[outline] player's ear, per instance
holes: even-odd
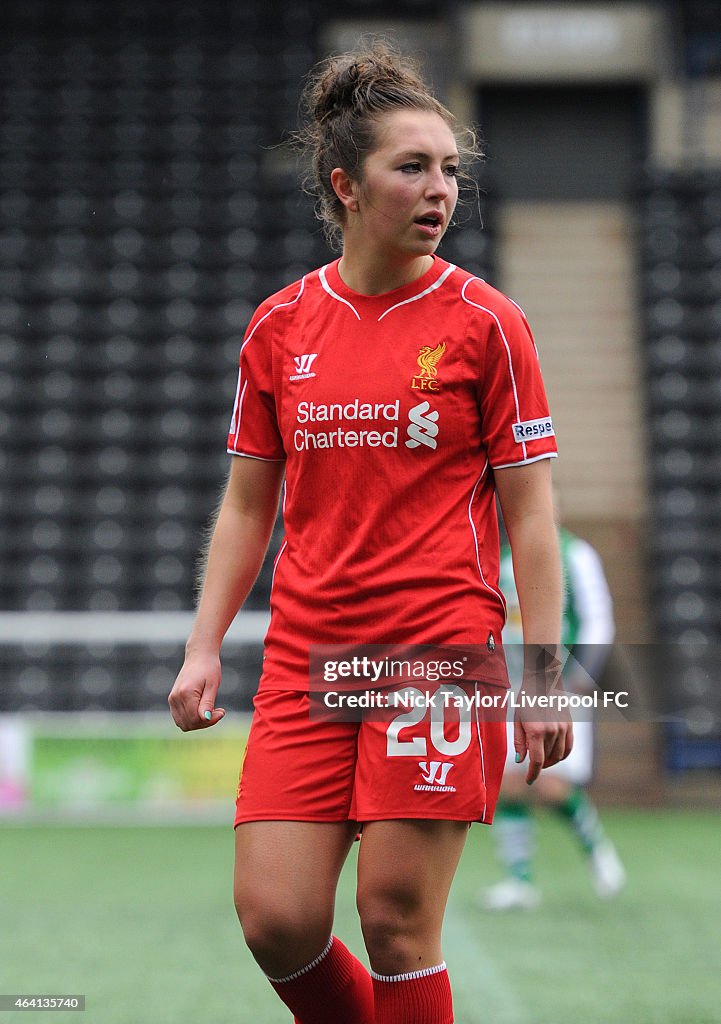
[[[356,182],[341,168],[336,168],[331,172],[330,181],[332,186],[338,198],[348,212],[358,212],[359,207],[358,202],[358,187]]]

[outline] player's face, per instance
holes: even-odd
[[[449,224],[458,198],[457,173],[459,158],[453,133],[440,115],[433,112],[408,109],[384,114],[378,119],[377,147],[365,160],[358,196],[358,210],[363,232],[377,246],[416,256],[428,255],[435,251]]]

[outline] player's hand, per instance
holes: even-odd
[[[519,708],[516,713],[514,724],[514,744],[517,762],[522,763],[528,754],[528,768],[525,780],[529,786],[537,779],[542,769],[550,767],[564,759],[570,754],[573,744],[573,729],[570,714],[563,712],[557,712],[557,720],[553,721],[530,720],[534,713]]]
[[[217,724],[225,715],[225,709],[214,707],[221,680],[221,665],[219,656],[207,654],[195,654],[186,658],[169,695],[168,701],[173,719],[180,730],[187,731],[208,728]]]

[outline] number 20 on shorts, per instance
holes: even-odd
[[[467,694],[461,687],[451,684],[444,684],[433,693],[410,686],[398,691],[395,699],[398,706],[410,708],[393,718],[387,729],[387,756],[406,756],[411,757],[428,756],[428,741],[425,735],[419,733],[407,735],[407,731],[420,726],[430,714],[430,729],[426,729],[432,746],[440,755],[457,756],[467,751],[471,741],[471,709]],[[452,710],[454,720],[453,725],[458,734],[454,740],[447,737],[447,717]]]

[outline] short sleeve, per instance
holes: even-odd
[[[249,324],[240,352],[238,381],[229,431],[227,447],[229,453],[272,461],[283,461],[286,456],[278,424],[272,369],[271,328],[265,324],[263,307],[260,307]]]
[[[487,449],[491,466],[496,469],[533,462],[545,458],[554,458],[557,453],[553,423],[550,414],[539,363],[538,354],[527,320],[518,306],[496,292],[499,302],[482,306],[482,299],[471,303],[487,315],[482,332],[481,374],[478,384],[478,397],[481,414],[482,439]]]
[[[615,633],[613,603],[600,556],[592,546],[579,538],[567,535],[568,539],[562,549],[565,554],[565,565],[569,580],[570,591],[579,621],[578,634],[574,641],[580,645],[596,645],[605,647],[612,643]]]

